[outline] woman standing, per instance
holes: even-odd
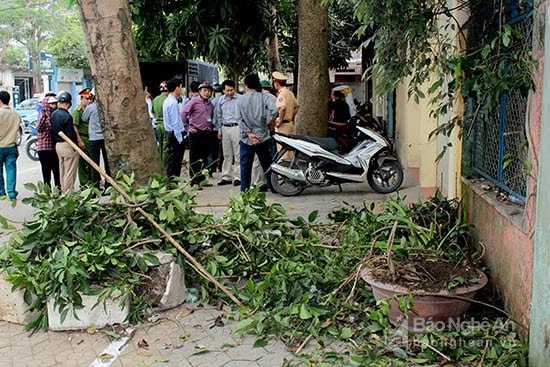
[[[55,186],[60,190],[61,188],[59,170],[59,163],[57,154],[55,150],[55,144],[53,139],[50,120],[51,112],[57,108],[58,101],[55,96],[46,96],[42,102],[42,111],[37,124],[38,138],[38,154],[44,183],[51,187],[51,176],[53,172]]]

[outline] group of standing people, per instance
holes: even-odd
[[[245,91],[243,95],[238,94],[236,82],[226,79],[221,85],[222,95],[212,98],[213,86],[205,82],[191,88],[190,98],[181,108],[178,103],[182,93],[181,79],[173,79],[161,83],[161,94],[152,101],[152,109],[157,126],[157,134],[161,123],[166,137],[165,142],[159,141],[159,145],[166,143],[168,152],[166,163],[166,172],[169,177],[180,177],[185,147],[189,146],[189,172],[191,179],[191,184],[199,190],[206,186],[211,186],[204,172],[209,172],[211,177],[215,164],[216,148],[221,140],[223,160],[219,185],[229,185],[240,186],[241,191],[247,190],[252,185],[252,175],[255,156],[265,175],[271,163],[272,155],[270,129],[290,134],[295,132],[294,119],[298,110],[298,104],[294,95],[286,86],[287,77],[279,72],[273,72],[272,83],[265,81],[261,82],[257,74],[249,74],[244,78]],[[268,91],[271,85],[278,91],[277,98]],[[269,179],[264,177],[265,187],[271,186]],[[162,105],[162,114],[158,113]]]
[[[102,155],[104,170],[110,174],[104,138],[94,93],[91,88],[85,88],[79,94],[81,104],[70,113],[73,101],[70,93],[63,91],[56,94],[47,94],[42,103],[42,111],[37,123],[38,141],[38,152],[44,183],[51,185],[51,178],[54,177],[54,184],[61,192],[65,193],[73,189],[78,174],[80,186],[93,186],[100,189],[100,174],[86,162],[60,134],[61,132],[88,155],[98,166]]]
[[[231,184],[245,191],[263,175],[264,188],[271,186],[269,178],[265,176],[271,163],[272,155],[271,130],[291,134],[295,132],[294,119],[298,110],[298,104],[294,95],[286,86],[287,77],[279,72],[273,72],[271,83],[266,80],[261,82],[257,74],[249,74],[244,78],[245,94],[237,94],[237,84],[231,80],[225,80],[221,85],[222,95],[212,98],[213,86],[206,82],[190,86],[191,92],[188,100],[181,106],[181,102],[184,93],[180,79],[175,78],[161,83],[160,88],[161,94],[150,102],[150,113],[158,144],[167,146],[166,171],[168,177],[180,177],[185,149],[189,147],[189,172],[192,184],[198,189],[211,185],[205,172],[211,177],[217,162],[217,148],[221,140],[223,159],[219,186]],[[81,104],[71,114],[72,96],[67,92],[47,94],[41,103],[41,113],[37,122],[38,140],[38,152],[44,184],[54,185],[64,194],[74,187],[77,175],[81,186],[90,185],[100,189],[100,174],[83,160],[67,141],[59,134],[62,133],[87,154],[99,165],[101,155],[106,173],[110,173],[102,128],[93,90],[85,87],[79,94]],[[0,196],[8,195],[12,200],[16,198],[16,162],[18,153],[16,141],[21,119],[18,114],[8,107],[10,95],[2,90],[0,97]],[[271,86],[278,92],[276,98],[269,90]],[[253,178],[253,169],[255,160],[258,167]],[[6,184],[2,173],[6,166]]]

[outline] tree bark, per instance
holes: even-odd
[[[31,53],[32,65],[32,73],[33,85],[32,92],[30,97],[33,97],[33,93],[35,94],[42,93],[42,84],[41,71],[40,56],[40,52],[34,47]]]
[[[102,125],[110,163],[113,173],[121,171],[127,174],[135,173],[136,183],[143,185],[152,174],[164,172],[153,133],[145,102],[135,43],[131,31],[132,23],[127,0],[104,0],[90,1],[78,0],[81,21],[86,39],[87,53],[94,81],[100,118]]]
[[[300,107],[296,120],[296,127],[297,133],[320,137],[326,136],[327,131],[329,90],[328,69],[328,8],[322,4],[320,0],[298,0],[298,99]]]
[[[277,24],[277,13],[275,5],[271,5],[272,26],[273,28],[272,36],[265,39],[264,46],[265,44],[268,65],[268,69],[270,74],[274,71],[283,71],[278,50]]]

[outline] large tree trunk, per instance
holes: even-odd
[[[33,56],[32,65],[33,69],[32,73],[33,85],[31,96],[28,97],[33,97],[33,94],[38,94],[43,92],[41,73],[40,58],[39,53],[38,55],[38,62],[33,58],[37,56]]]
[[[39,46],[35,45],[34,41],[31,40],[32,47],[29,49],[31,56],[32,77],[33,83],[31,90],[31,94],[29,98],[33,97],[33,93],[34,94],[42,93],[41,65],[40,62],[40,53]]]
[[[118,170],[128,174],[135,173],[136,183],[145,183],[150,175],[164,171],[158,152],[145,102],[135,44],[131,31],[132,23],[127,0],[102,0],[90,1],[78,0],[81,21],[86,39],[88,57],[94,79],[96,95],[110,163],[114,175]]]
[[[266,50],[267,59],[268,65],[268,69],[270,74],[274,71],[283,71],[278,50],[277,21],[277,13],[275,5],[271,5],[272,23],[273,31],[272,36],[265,39],[264,43]]]
[[[300,107],[296,120],[296,129],[298,134],[305,134],[320,137],[326,137],[328,116],[329,83],[328,76],[328,8],[321,4],[321,0],[298,0],[298,43],[299,47],[298,56],[298,100]]]

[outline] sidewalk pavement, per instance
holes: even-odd
[[[221,310],[208,306],[204,307],[194,304],[184,304],[171,310],[160,313],[157,320],[117,331],[122,338],[115,340],[101,330],[91,333],[86,331],[42,332],[31,333],[24,331],[23,326],[0,321],[0,367],[48,367],[53,366],[74,367],[147,367],[164,366],[201,367],[268,367],[283,366],[285,362],[293,359],[293,355],[280,340],[271,337],[267,346],[253,348],[256,336],[248,335],[238,339],[230,332],[235,322],[224,317],[229,308]],[[266,193],[267,203],[280,203],[287,211],[289,217],[308,216],[311,211],[318,210],[322,221],[334,209],[348,205],[360,206],[364,202],[382,202],[389,196],[376,193],[366,184],[343,184],[341,193],[338,186],[307,189],[298,197],[284,197],[278,194]],[[197,192],[197,210],[215,215],[221,215],[227,208],[231,196],[239,195],[239,187],[216,186],[219,174],[209,181],[215,185]],[[8,200],[1,200],[0,213],[19,227],[24,220],[32,218],[32,208],[19,201],[13,208]],[[409,202],[417,202],[420,190],[412,174],[406,171],[405,178],[400,194]],[[17,179],[35,182],[39,177],[39,166],[34,170],[30,169]],[[9,236],[9,231],[0,229],[0,249]],[[32,194],[18,184],[20,199]],[[224,321],[224,325],[214,322],[220,315]]]

